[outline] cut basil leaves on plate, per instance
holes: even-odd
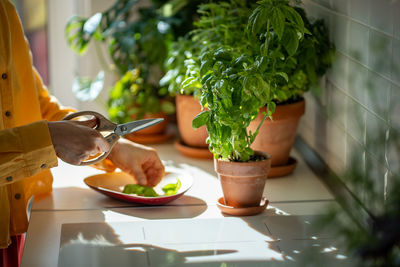
[[[122,192],[126,194],[135,194],[139,196],[150,197],[154,197],[163,196],[156,193],[154,189],[151,187],[143,186],[136,184],[126,184]],[[162,189],[164,192],[166,197],[167,196],[175,195],[180,188],[181,186],[181,183],[179,179],[177,179],[177,181],[178,182],[165,185]]]

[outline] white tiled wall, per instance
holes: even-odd
[[[385,201],[390,195],[393,182],[400,177],[400,0],[304,0],[303,5],[309,17],[324,19],[330,31],[331,38],[335,44],[337,51],[335,63],[326,75],[321,95],[317,96],[310,93],[306,94],[307,110],[300,127],[300,134],[309,145],[314,148],[331,168],[340,175],[348,187],[373,211],[380,210]],[[367,188],[373,188],[373,193]]]

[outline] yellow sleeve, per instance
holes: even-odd
[[[54,167],[58,164],[56,155],[52,144],[47,122],[43,120],[37,122],[19,127],[10,128],[0,131],[0,186],[17,181],[23,178],[32,176],[46,169]]]

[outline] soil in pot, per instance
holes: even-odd
[[[264,187],[271,164],[270,156],[263,152],[257,151],[254,153],[263,157],[263,160],[244,162],[237,162],[223,161],[218,159],[214,159],[214,166],[220,180],[226,205],[237,208],[255,207],[260,205],[260,203],[264,191]]]
[[[276,166],[283,166],[289,164],[289,155],[295,139],[299,122],[301,117],[305,111],[305,101],[303,100],[298,102],[281,105],[277,105],[275,113],[273,115],[273,120],[267,119],[263,123],[255,140],[252,145],[253,149],[268,153],[271,157],[271,164],[273,169]],[[256,119],[250,123],[248,130],[254,132],[264,116],[263,114],[266,110],[263,108]]]

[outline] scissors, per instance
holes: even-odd
[[[127,123],[121,124],[117,124],[112,122],[106,118],[102,114],[92,111],[83,111],[79,112],[72,113],[63,118],[63,120],[71,120],[74,118],[85,116],[93,116],[97,118],[97,124],[94,129],[100,132],[109,132],[109,134],[104,136],[106,140],[110,145],[110,150],[101,154],[101,155],[95,158],[86,161],[82,161],[79,165],[90,165],[98,162],[106,158],[111,151],[112,148],[116,143],[121,136],[141,130],[159,123],[165,119],[161,119],[163,118],[146,119],[134,121]]]

